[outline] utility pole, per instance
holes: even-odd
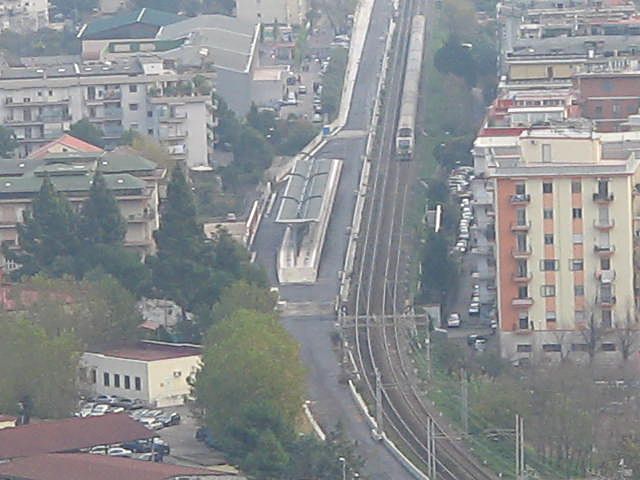
[[[435,439],[435,425],[433,419],[430,417],[428,417],[427,422],[427,451],[428,453],[427,458],[428,476],[430,480],[436,480],[436,468]]]
[[[516,436],[516,480],[524,480],[525,476],[524,441],[524,421],[523,417],[516,413],[516,426],[515,430]]]
[[[427,380],[431,382],[432,376],[432,365],[431,342],[431,325],[429,321],[427,323],[427,337],[425,341],[427,360]]]
[[[381,436],[383,433],[383,421],[382,398],[382,385],[381,376],[379,371],[376,367],[375,372],[375,385],[376,407],[376,420],[378,428],[378,432]]]
[[[463,426],[463,431],[465,435],[469,433],[468,408],[468,386],[466,372],[464,368],[461,368],[460,372],[461,378],[461,418]]]

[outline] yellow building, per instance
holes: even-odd
[[[495,162],[490,174],[495,184],[496,253],[498,306],[501,349],[503,357],[511,359],[547,354],[552,358],[571,355],[579,357],[593,350],[612,354],[621,353],[620,331],[630,318],[632,329],[636,328],[636,304],[634,292],[634,221],[639,210],[636,184],[640,181],[640,160],[633,151],[625,148],[624,134],[597,134],[588,129],[557,128],[524,130],[518,138],[520,153],[518,157]]]
[[[132,399],[137,399],[149,405],[160,407],[180,405],[191,395],[191,381],[201,365],[201,348],[195,345],[173,344],[157,342],[143,341],[134,346],[107,350],[100,352],[85,352],[81,359],[80,379],[81,387],[92,394],[116,395]]]

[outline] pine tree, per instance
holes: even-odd
[[[105,179],[100,171],[95,173],[90,191],[89,197],[83,206],[80,218],[80,235],[83,241],[92,246],[99,244],[119,245],[123,242],[126,232],[126,224],[121,214],[116,200],[113,194],[107,187]]]
[[[41,272],[57,275],[68,273],[73,270],[74,256],[78,252],[79,244],[77,232],[78,219],[69,201],[63,194],[56,191],[49,178],[45,177],[38,193],[32,202],[31,209],[25,212],[23,223],[17,225],[19,244],[19,250],[10,249],[7,245],[3,245],[3,251],[6,258],[21,265],[18,275],[29,275]]]

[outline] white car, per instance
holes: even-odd
[[[469,307],[468,311],[469,315],[475,316],[473,315],[479,315],[480,311],[480,307],[479,303],[473,302],[472,302]]]
[[[109,405],[103,404],[98,404],[93,407],[93,408],[90,414],[90,416],[100,416],[104,415],[109,411],[110,407]]]
[[[106,446],[93,446],[89,451],[89,453],[93,454],[97,454],[106,455],[108,451],[108,447]]]
[[[132,453],[132,451],[124,448],[122,447],[110,447],[107,451],[107,455],[115,457],[131,457]]]
[[[452,328],[456,328],[460,327],[461,322],[460,320],[460,316],[458,313],[454,312],[449,315],[447,322],[447,327]]]

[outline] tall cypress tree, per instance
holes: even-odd
[[[105,179],[101,172],[97,171],[94,176],[89,196],[83,206],[80,218],[80,235],[83,241],[87,242],[91,245],[101,244],[116,245],[121,244],[124,239],[126,232],[126,224],[121,214],[116,200],[113,194],[107,187]]]
[[[192,193],[181,168],[175,167],[167,191],[167,198],[163,206],[160,227],[154,234],[157,247],[157,255],[150,260],[154,286],[162,295],[173,300],[185,309],[191,310],[204,303],[210,306],[216,300],[220,287],[220,281],[216,279],[214,249],[210,242],[207,242],[201,225],[196,221],[196,211]]]
[[[43,271],[54,275],[68,272],[74,256],[79,249],[78,230],[78,219],[69,201],[63,194],[56,191],[49,178],[45,177],[38,193],[32,202],[31,209],[25,212],[23,223],[17,225],[20,250],[9,249],[5,244],[2,251],[7,259],[12,260],[21,265],[18,275],[25,274],[29,275]]]

